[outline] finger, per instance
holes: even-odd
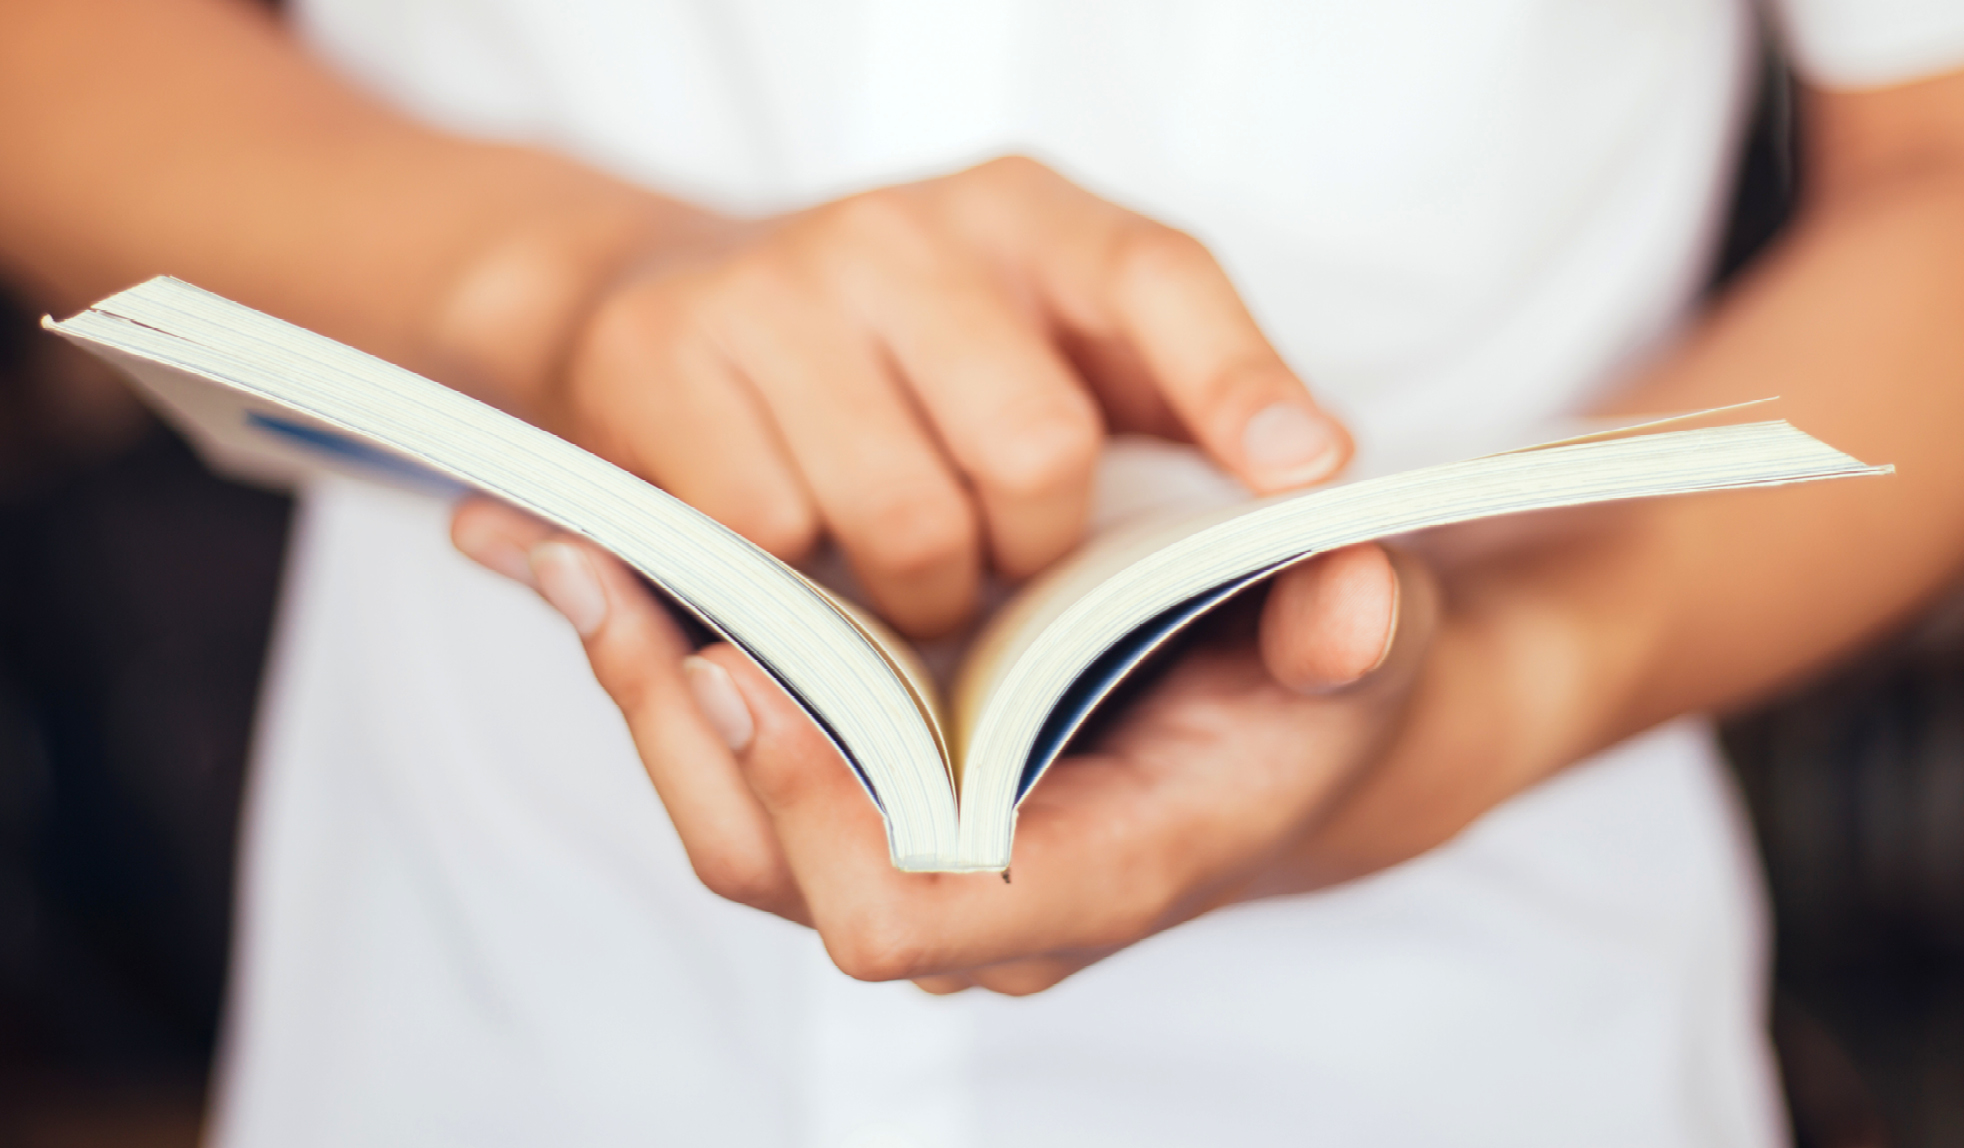
[[[1185,697],[1119,754],[1095,754],[1055,767],[1020,810],[1012,886],[989,874],[909,874],[892,869],[878,812],[833,746],[775,682],[735,651],[723,647],[704,654],[725,668],[743,696],[755,735],[738,757],[745,778],[765,807],[810,917],[838,967],[867,981],[954,975],[977,979],[976,969],[1039,958],[1074,963],[1121,946],[1220,902],[1252,862],[1279,849],[1332,781],[1296,760],[1317,726],[1288,718],[1305,703],[1275,686],[1254,658],[1226,653],[1177,665],[1164,685]],[[1221,738],[1233,735],[1237,749],[1271,765],[1239,771],[1236,786],[1222,787],[1213,771],[1192,768],[1220,752]],[[1003,991],[1034,991],[1069,971],[1061,964],[1000,974],[995,985]],[[1268,717],[1253,729],[1242,719],[1250,693],[1274,695],[1254,708]]]
[[[643,763],[700,879],[719,895],[800,921],[807,918],[769,818],[737,770],[730,743],[734,724],[727,685],[718,697],[715,669],[692,657],[685,672],[686,645],[659,603],[618,561],[593,546],[560,537],[535,544],[528,555],[538,590],[579,632],[597,680],[622,711]]]
[[[738,689],[752,721],[753,739],[737,756],[744,777],[766,811],[802,899],[834,962],[849,975],[868,980],[904,979],[946,971],[943,965],[925,959],[924,941],[937,927],[924,908],[958,876],[902,873],[892,868],[881,814],[836,748],[776,682],[737,650],[719,646],[701,655],[724,670]]]
[[[604,305],[570,365],[565,414],[573,437],[613,462],[639,474],[781,558],[794,561],[808,552],[820,532],[819,513],[770,417],[718,347],[693,322],[685,297],[701,288],[700,276],[681,276],[632,284]]]
[[[1439,597],[1436,581],[1426,565],[1408,553],[1363,543],[1322,555],[1280,574],[1272,584],[1260,625],[1260,647],[1264,666],[1275,680],[1303,694],[1323,694],[1385,679],[1402,679],[1419,664],[1438,621]]]
[[[1296,850],[1294,890],[1325,887],[1371,873],[1417,856],[1449,840],[1477,818],[1540,778],[1505,770],[1470,768],[1458,742],[1433,740],[1419,745],[1407,744],[1356,778]],[[1379,680],[1411,679],[1421,667],[1440,678],[1487,682],[1496,697],[1520,684],[1494,669],[1492,646],[1484,640],[1446,641],[1440,627],[1442,599],[1437,582],[1424,562],[1404,550],[1390,551],[1402,585],[1398,627],[1390,657],[1363,685],[1374,689]],[[1506,707],[1475,698],[1454,728],[1475,725]],[[1542,684],[1560,677],[1560,667],[1544,662],[1537,667],[1555,676],[1537,675]]]
[[[1254,770],[1227,791],[1191,765],[1218,750],[1222,721],[1236,722],[1235,714],[1203,698],[1164,725],[1163,761],[1125,760],[1105,755],[1076,759],[1054,770],[1020,810],[1012,886],[989,874],[903,874],[891,868],[879,814],[837,752],[775,682],[733,649],[719,648],[703,655],[724,667],[744,697],[755,735],[739,756],[742,772],[768,812],[801,897],[833,961],[849,975],[866,980],[966,978],[1004,992],[1037,992],[1090,960],[1228,899],[1227,886],[1251,861],[1277,850],[1299,821],[1303,789],[1321,791],[1325,784],[1292,767]],[[1305,733],[1300,725],[1283,723],[1239,744],[1266,760],[1294,762]],[[1250,658],[1246,673],[1205,687],[1228,702],[1252,689],[1282,693]],[[1033,960],[1040,963],[983,977],[977,970]],[[928,979],[935,992],[958,988],[957,979]]]
[[[965,619],[975,603],[980,581],[980,542],[974,510],[951,469],[860,326],[778,265],[754,261],[731,270],[712,323],[718,344],[759,395],[826,523],[879,612],[906,633],[925,636],[947,632]]]
[[[703,654],[726,669],[742,694],[754,721],[755,738],[739,756],[742,772],[768,812],[802,896],[830,956],[843,971],[859,979],[879,981],[933,977],[1049,950],[1053,937],[1069,939],[1087,914],[1069,895],[1083,888],[1059,867],[1052,881],[1007,886],[994,874],[904,873],[892,868],[880,814],[837,750],[776,683],[739,653],[724,648]],[[1022,866],[1025,850],[1019,842],[1017,865]]]
[[[1111,361],[1138,360],[1188,433],[1222,466],[1260,492],[1282,490],[1329,478],[1348,461],[1352,443],[1343,427],[1314,403],[1308,390],[1269,342],[1221,266],[1198,240],[1107,203],[1025,160],[989,168],[1027,207],[1032,223],[1018,240],[997,226],[996,241],[1015,250],[1017,261],[1065,326]],[[1150,405],[1135,400],[1127,405],[1149,413]]]
[[[976,986],[997,994],[1016,997],[1027,996],[1050,989],[1101,958],[1097,955],[1040,957],[1010,962],[971,971],[967,976]]]
[[[1291,488],[1329,478],[1347,462],[1352,446],[1342,426],[1315,406],[1307,389],[1269,343],[1221,267],[1196,239],[1155,224],[1143,223],[1119,230],[1109,254],[1109,292],[1125,340],[1137,347],[1167,399],[1196,441],[1228,470],[1262,493]]]
[[[1275,578],[1263,609],[1260,643],[1264,664],[1276,680],[1302,693],[1323,693],[1352,684],[1382,664],[1388,656],[1396,626],[1399,598],[1398,576],[1381,546],[1363,544],[1316,556]]]
[[[1070,549],[1081,535],[1089,511],[1091,480],[1104,430],[1094,401],[1034,316],[1013,304],[979,260],[946,240],[924,215],[918,198],[889,192],[853,202],[848,237],[872,258],[835,261],[835,274],[891,354],[955,463],[979,495],[995,567],[1012,577],[1031,576]]]
[[[914,978],[915,985],[931,995],[950,995],[978,987],[1001,995],[1026,996],[1049,989],[1107,954],[1077,957],[1040,957],[1008,962],[964,973],[943,974]]]
[[[535,589],[529,556],[531,548],[554,534],[553,527],[504,503],[482,496],[471,496],[462,500],[453,512],[451,531],[453,545],[467,557],[498,574]]]

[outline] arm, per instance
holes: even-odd
[[[764,221],[728,220],[540,150],[459,139],[411,123],[336,79],[244,0],[0,0],[0,139],[7,140],[8,178],[0,183],[0,270],[64,309],[160,271],[181,276],[479,394],[659,484],[781,556],[795,559],[823,535],[838,541],[877,605],[901,628],[921,634],[957,625],[973,604],[984,567],[1024,577],[1071,547],[1083,526],[1097,446],[1107,425],[1189,435],[1250,484],[1271,489],[1324,476],[1341,466],[1350,446],[1266,341],[1215,262],[1194,240],[1092,196],[1031,161],[1005,161]]]
[[[487,396],[519,410],[534,405],[549,360],[583,297],[635,243],[687,225],[698,213],[542,151],[461,140],[417,126],[350,88],[299,49],[265,10],[236,0],[77,0],[56,5],[10,0],[0,4],[0,138],[7,139],[10,178],[0,184],[0,269],[52,309],[70,310],[155,273],[174,273],[427,373],[455,374],[445,342],[474,342],[468,327],[517,323],[503,343],[510,355]],[[533,274],[504,276],[513,289],[490,316],[458,315],[467,284],[529,255]]]
[[[1964,164],[1964,73],[1876,92],[1809,93],[1808,177],[1797,223],[1670,356],[1616,400],[1622,411],[1693,410],[1777,393],[1792,421],[1862,458],[1898,466],[1892,479],[1648,504],[1623,510],[1595,530],[1444,573],[1450,605],[1399,740],[1306,851],[1313,873],[1323,881],[1377,868],[1444,841],[1492,804],[1600,748],[1674,715],[1745,705],[1908,618],[1956,578],[1964,556]]]
[[[704,881],[724,895],[814,925],[843,969],[868,980],[911,976],[931,990],[1038,991],[1133,941],[1232,900],[1316,888],[1395,864],[1446,841],[1494,805],[1617,740],[1675,715],[1742,704],[1912,614],[1964,564],[1964,352],[1964,73],[1883,93],[1816,94],[1815,173],[1799,226],[1659,365],[1618,399],[1625,411],[1695,409],[1782,393],[1791,418],[1859,456],[1899,466],[1893,479],[1634,504],[1487,555],[1435,553],[1431,563],[1365,546],[1323,556],[1277,580],[1256,627],[1227,627],[1172,668],[1101,742],[1055,767],[1021,807],[1012,887],[981,876],[895,874],[886,864],[876,815],[824,740],[765,676],[727,647],[687,660],[646,594],[604,557],[547,537],[539,526],[481,505],[459,519],[459,543],[474,553],[493,535],[531,553],[529,577],[579,628],[598,677],[620,704]]]

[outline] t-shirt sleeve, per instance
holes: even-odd
[[[1964,0],[1777,0],[1774,6],[1784,30],[1789,51],[1799,72],[1809,80],[1836,89],[1878,87],[1919,79],[1964,66]]]

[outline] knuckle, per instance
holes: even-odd
[[[664,283],[650,279],[631,283],[621,290],[608,292],[595,306],[587,329],[596,340],[606,341],[622,339],[645,327],[651,319],[666,310]]]
[[[733,902],[757,908],[765,907],[779,900],[780,888],[776,867],[767,861],[721,843],[705,847],[691,856],[692,867],[703,885],[718,896]]]
[[[741,316],[776,315],[796,306],[801,293],[793,271],[785,262],[766,253],[759,253],[735,261],[723,270],[713,292],[707,293],[703,301],[705,308],[712,311],[727,308]],[[698,321],[708,319],[707,314],[697,314]]]
[[[1054,392],[1033,398],[1011,416],[1013,432],[991,436],[982,444],[984,452],[976,479],[986,486],[1016,498],[1046,494],[1088,480],[1101,448],[1102,428],[1096,410],[1085,396],[1076,391]]]
[[[1022,962],[1008,966],[984,971],[973,975],[976,983],[991,992],[1010,997],[1025,997],[1037,994],[1053,987],[1063,979],[1061,972],[1050,962]]]
[[[830,224],[841,234],[879,249],[913,250],[925,244],[928,228],[921,206],[912,196],[897,187],[866,192],[840,201],[828,211]]]
[[[581,349],[586,356],[610,362],[629,354],[638,343],[647,307],[644,291],[610,293],[598,303],[585,323],[581,333]]]
[[[729,525],[760,548],[782,560],[792,561],[806,556],[815,547],[820,534],[820,525],[813,511],[800,501],[779,498],[761,500],[732,514]]]
[[[1142,220],[1120,232],[1114,248],[1114,275],[1122,287],[1143,286],[1173,278],[1187,277],[1211,269],[1214,264],[1213,257],[1204,244],[1188,233],[1157,223]]]
[[[632,720],[657,703],[657,691],[645,657],[622,657],[612,642],[601,641],[589,644],[589,659],[596,679],[618,708]]]
[[[816,781],[811,771],[787,754],[769,753],[753,753],[741,764],[744,778],[758,798],[768,809],[781,810],[804,806],[812,791]]]
[[[918,936],[896,914],[866,911],[854,915],[845,928],[826,936],[825,941],[836,965],[849,976],[861,981],[880,982],[913,978],[930,971],[925,966],[926,949]]]
[[[576,381],[624,377],[644,371],[651,360],[659,357],[663,346],[673,337],[674,316],[670,298],[653,284],[636,284],[622,291],[612,292],[599,301],[581,326],[568,363],[569,375]],[[583,396],[586,388],[575,387],[575,398]]]
[[[1050,167],[1027,155],[1019,153],[1010,153],[990,159],[973,169],[977,175],[1012,188],[1022,188],[1053,181],[1059,178]]]

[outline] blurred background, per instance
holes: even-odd
[[[234,840],[254,698],[279,575],[288,511],[285,499],[213,479],[177,438],[159,428],[110,374],[40,331],[26,309],[0,301],[0,1145],[190,1145],[195,1137],[218,1017],[227,945]]]
[[[215,479],[101,367],[37,331],[37,313],[0,293],[0,1147],[194,1145],[221,1020],[235,842],[255,696],[271,626],[290,509],[285,498]],[[1778,920],[1775,1034],[1801,1148],[1964,1145],[1964,606],[1938,613],[1761,711],[1730,720],[1724,737],[1753,810]],[[1732,222],[1713,275],[1715,286],[1747,263],[1787,220],[1796,170],[1793,105],[1783,70],[1769,59],[1755,124],[1743,143]]]

